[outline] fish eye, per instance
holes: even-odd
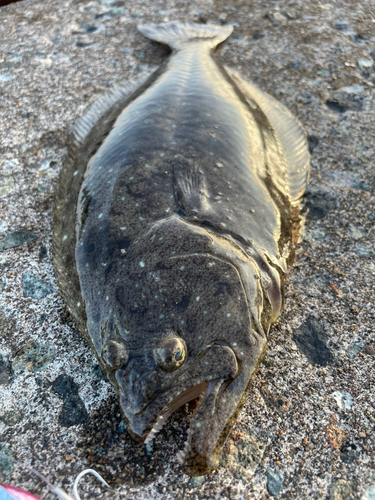
[[[115,370],[125,365],[129,358],[129,350],[127,345],[124,340],[109,340],[104,346],[101,353],[101,357],[108,366]]]
[[[166,372],[171,372],[175,370],[181,366],[184,362],[186,357],[186,347],[185,343],[181,338],[175,337],[172,337],[161,340],[154,350],[154,354],[156,361],[162,370]]]

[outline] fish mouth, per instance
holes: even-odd
[[[220,457],[221,450],[228,433],[222,434],[222,428],[211,429],[210,423],[215,419],[221,419],[219,408],[230,384],[235,380],[239,371],[239,365],[235,353],[229,346],[213,344],[196,366],[197,372],[192,374],[187,378],[190,370],[186,372],[186,378],[180,375],[179,379],[181,391],[168,394],[168,392],[160,395],[165,404],[161,405],[154,402],[159,408],[158,416],[151,429],[147,434],[145,440],[146,444],[152,441],[156,435],[164,426],[173,412],[190,401],[196,400],[196,407],[191,418],[186,441],[182,450],[178,452],[176,458],[185,473],[192,475],[202,475],[212,470],[217,464]],[[202,383],[203,374],[201,371],[208,354],[220,365],[220,369],[212,371]]]
[[[227,345],[215,343],[197,360],[172,380],[167,389],[157,394],[149,403],[135,411],[128,420],[128,431],[134,438],[148,443],[153,440],[166,423],[173,412],[178,408],[192,400],[197,400],[197,405],[191,420],[186,441],[182,450],[177,453],[177,460],[182,467],[183,472],[191,476],[200,476],[211,472],[218,466],[223,446],[238,416],[250,387],[251,382],[259,363],[265,348],[265,339],[259,339],[256,345],[249,343],[248,348],[243,347],[244,351],[240,361],[234,351]],[[123,411],[126,410],[126,401],[124,398],[121,404]]]
[[[180,465],[183,465],[189,450],[190,441],[192,424],[194,420],[194,417],[202,403],[204,402],[211,392],[218,380],[218,379],[207,382],[203,382],[184,391],[180,394],[168,405],[160,416],[148,435],[145,440],[145,444],[151,442],[156,436],[156,435],[164,426],[173,412],[185,404],[191,402],[189,401],[197,400],[197,405],[190,420],[190,426],[188,430],[187,439],[185,443],[184,448],[177,453],[176,458]]]

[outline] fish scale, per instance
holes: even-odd
[[[172,55],[158,70],[99,99],[77,123],[72,132],[68,158],[61,172],[55,205],[53,243],[55,273],[66,302],[82,333],[93,347],[101,366],[116,389],[127,429],[134,438],[149,441],[161,430],[174,410],[191,399],[200,398],[190,425],[188,441],[177,457],[187,475],[203,475],[217,467],[223,445],[242,407],[265,350],[270,326],[280,315],[283,302],[283,287],[293,260],[300,224],[299,211],[309,172],[309,156],[305,134],[299,123],[284,106],[229,68],[220,66],[211,51],[231,34],[233,27],[170,22],[165,24],[139,27],[141,34],[172,47]]]

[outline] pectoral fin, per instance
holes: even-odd
[[[200,220],[205,219],[210,211],[209,197],[204,173],[197,165],[193,159],[189,159],[177,154],[172,163],[173,181],[176,200],[182,212],[186,217]]]

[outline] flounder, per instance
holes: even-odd
[[[299,123],[286,108],[256,86],[217,62],[211,51],[231,34],[233,27],[170,22],[165,24],[138,27],[139,31],[149,39],[171,46],[172,54],[161,68],[132,85],[128,84],[99,99],[76,124],[71,135],[69,154],[62,171],[55,203],[53,241],[55,273],[64,298],[80,330],[92,346],[104,371],[115,388],[129,433],[135,438],[148,441],[160,430],[174,410],[190,400],[198,398],[198,407],[190,426],[188,441],[178,457],[184,471],[192,476],[206,474],[217,466],[224,443],[241,410],[266,346],[269,327],[280,315],[283,303],[283,286],[294,256],[295,244],[298,236],[300,201],[308,181],[309,155],[305,135]]]

